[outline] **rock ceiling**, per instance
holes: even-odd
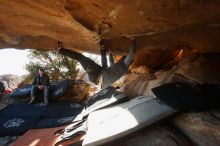
[[[220,0],[128,0],[41,0],[0,0],[0,48],[12,48],[22,49],[27,48],[43,50],[49,50],[54,49],[58,40],[62,41],[65,47],[93,53],[99,53],[100,40],[104,40],[105,44],[110,50],[116,54],[127,53],[130,41],[126,36],[135,36],[137,40],[137,47],[139,56],[145,56],[141,58],[151,57],[156,58],[160,57],[161,53],[168,52],[165,50],[186,49],[191,49],[201,53],[215,53],[220,51]]]

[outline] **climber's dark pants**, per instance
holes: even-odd
[[[112,56],[111,53],[109,57],[110,67],[104,68],[100,77],[101,83],[101,88],[105,88],[112,85],[112,83],[113,83],[119,79],[125,74],[127,73],[128,69],[131,64],[135,54],[136,50],[136,41],[133,41],[131,47],[127,56],[124,56],[116,63],[115,64]]]
[[[81,64],[84,69],[88,74],[89,80],[97,84],[101,78],[102,86],[104,88],[108,86],[112,86],[110,85],[117,80],[128,71],[128,68],[132,62],[134,56],[136,51],[136,44],[135,40],[132,44],[128,55],[124,57],[119,62],[115,63],[114,64],[113,58],[111,53],[109,59],[110,65],[110,67],[107,66],[106,49],[102,48],[101,49],[100,51],[101,53],[102,67],[89,58],[79,53],[68,50],[64,48],[61,48],[59,52],[63,55],[67,56],[76,60]]]
[[[81,64],[84,69],[88,74],[89,80],[95,83],[99,82],[98,81],[98,79],[102,71],[102,67],[94,62],[94,61],[87,57],[79,53],[68,50],[64,48],[61,48],[59,52],[60,52],[60,54],[64,55],[76,60]]]
[[[48,101],[49,97],[49,86],[43,86],[45,87],[41,90],[36,86],[38,85],[33,85],[31,91],[31,98],[35,98],[36,100],[36,97],[39,92],[43,92],[44,97],[44,101]]]

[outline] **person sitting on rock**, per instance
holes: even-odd
[[[40,73],[36,76],[35,76],[34,80],[32,84],[33,84],[31,91],[31,99],[29,103],[30,104],[35,103],[36,101],[36,96],[39,91],[42,91],[44,96],[44,102],[47,106],[48,102],[49,94],[49,89],[50,83],[49,78],[45,73],[44,69],[40,68],[39,68],[38,72]]]
[[[133,37],[132,40],[132,44],[128,55],[124,56],[116,63],[113,62],[113,58],[111,53],[109,57],[110,66],[107,66],[107,61],[106,52],[107,50],[102,46],[100,50],[101,54],[101,58],[102,66],[99,65],[92,60],[90,58],[86,57],[80,53],[74,52],[64,48],[61,42],[58,42],[58,49],[60,54],[67,56],[76,60],[79,62],[87,73],[90,81],[91,81],[96,84],[101,84],[101,88],[105,88],[109,86],[110,86],[122,76],[126,73],[127,73],[128,69],[132,62],[136,51],[136,41]]]

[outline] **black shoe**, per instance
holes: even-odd
[[[36,99],[35,98],[31,98],[31,99],[28,103],[28,104],[32,104],[36,102]]]

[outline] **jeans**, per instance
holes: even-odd
[[[36,96],[38,92],[42,92],[43,90],[44,100],[45,101],[47,101],[48,103],[49,95],[49,86],[43,86],[45,87],[41,90],[39,89],[37,85],[33,85],[31,91],[31,98],[36,98]]]
[[[89,80],[97,84],[97,80],[100,75],[102,71],[102,67],[89,58],[79,53],[68,50],[64,48],[61,48],[59,52],[60,52],[60,54],[67,56],[78,61],[82,66],[87,73],[88,74]]]

